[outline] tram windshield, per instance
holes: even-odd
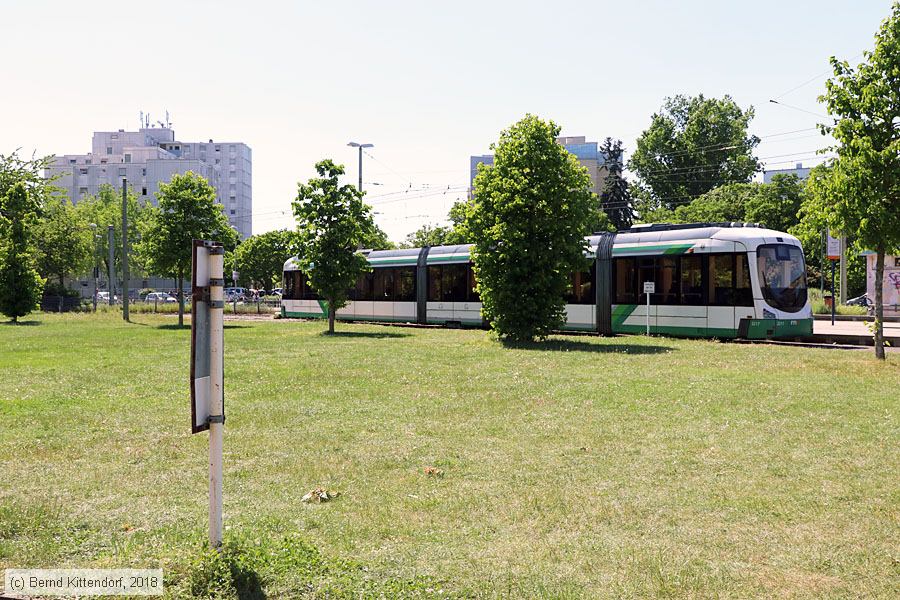
[[[777,309],[789,312],[796,312],[802,309],[807,301],[806,275],[804,258],[801,248],[786,244],[768,244],[757,247],[757,260],[759,279],[763,295],[767,303]]]

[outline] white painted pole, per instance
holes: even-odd
[[[650,332],[650,315],[649,317],[650,309],[650,293],[646,293],[646,335],[649,336]]]
[[[224,304],[223,289],[221,285],[210,285],[210,308],[209,312],[210,330],[210,379],[209,412],[210,416],[209,441],[209,536],[211,547],[221,547],[223,536],[222,498],[223,494],[223,416],[224,412],[223,401],[223,320]],[[211,280],[223,280],[223,254],[215,254],[211,252],[209,256],[209,276]]]

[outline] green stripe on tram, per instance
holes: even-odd
[[[657,255],[661,253],[664,255],[679,255],[694,247],[694,243],[681,243],[679,244],[660,244],[636,246],[624,247],[614,247],[612,251],[612,255],[633,254],[652,254]]]
[[[461,255],[438,255],[433,257],[429,255],[427,258],[427,263],[456,261],[457,262],[468,262],[470,259],[470,255],[466,254],[466,255],[459,254]]]
[[[369,259],[369,263],[376,266],[379,265],[401,265],[416,266],[417,262],[416,256],[411,258],[379,258]]]

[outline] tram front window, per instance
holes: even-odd
[[[767,303],[775,308],[788,312],[796,312],[802,309],[807,301],[806,275],[804,257],[801,249],[796,246],[784,244],[769,244],[759,246],[757,250],[757,260],[759,279],[763,295]]]

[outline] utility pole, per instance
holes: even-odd
[[[127,188],[126,190],[127,179],[123,178],[122,183],[122,243],[123,263],[122,267],[123,273],[123,319],[129,322],[129,283],[128,248],[128,234],[127,211]]]
[[[108,237],[108,303],[111,307],[114,303],[114,283],[115,277],[114,254],[114,225],[108,225],[107,233]]]
[[[359,143],[350,141],[347,146],[358,148],[359,153],[358,163],[359,177],[358,190],[361,192],[363,188],[362,159],[363,153],[363,148],[369,148],[374,147],[374,144],[368,143]]]

